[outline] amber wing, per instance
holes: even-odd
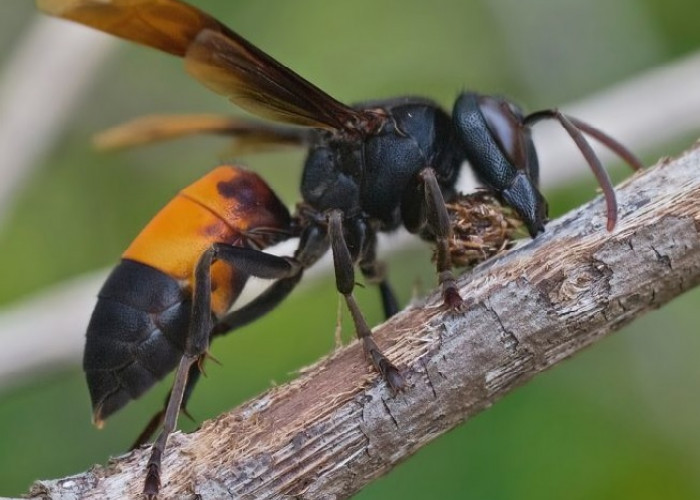
[[[227,116],[207,114],[184,114],[182,115],[147,115],[116,126],[101,132],[94,137],[94,143],[99,149],[108,150],[126,148],[169,140],[197,134],[214,134],[235,138],[235,151],[252,151],[272,146],[302,146],[308,143],[309,129],[273,124]]]
[[[75,21],[111,34],[185,58],[188,71],[201,82],[215,91],[227,96],[236,104],[262,117],[290,124],[337,130],[356,130],[364,126],[366,119],[363,114],[339,102],[265,53],[212,17],[196,8],[178,0],[37,0],[38,7],[48,14]]]

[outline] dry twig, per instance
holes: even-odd
[[[432,294],[422,305],[409,308],[375,330],[379,345],[405,372],[410,387],[396,396],[369,370],[356,343],[317,363],[295,381],[273,389],[202,426],[198,433],[172,435],[164,462],[163,497],[242,498],[346,498],[386,472],[426,443],[484,409],[537,374],[700,283],[700,148],[631,178],[617,189],[622,215],[614,233],[606,233],[603,203],[598,200],[550,224],[544,236],[483,264],[458,281],[468,306],[459,315],[443,311],[439,294]],[[135,497],[141,489],[148,452],[145,448],[115,459],[109,464],[73,477],[36,483],[30,493],[36,497],[101,499]]]

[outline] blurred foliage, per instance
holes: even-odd
[[[614,6],[602,0],[587,2],[444,1],[437,5],[416,0],[378,3],[359,0],[329,5],[323,1],[194,1],[331,94],[347,102],[405,93],[429,95],[447,107],[463,87],[505,93],[533,107],[560,104],[698,48],[699,3],[688,0],[624,0]],[[470,422],[443,437],[360,494],[359,498],[620,498],[700,499],[700,445],[697,355],[698,291],[687,295],[522,388]],[[116,57],[106,64],[55,150],[21,195],[8,224],[0,230],[0,303],[7,304],[46,286],[85,271],[113,265],[123,249],[156,210],[184,186],[230,155],[221,139],[197,138],[120,153],[102,154],[90,150],[90,134],[145,112],[236,111],[184,75],[179,60],[125,43]],[[40,374],[0,393],[0,495],[23,493],[33,479],[70,475],[123,452],[168,391],[168,381],[114,417],[101,433],[90,427],[88,394],[78,367],[59,373]],[[246,329],[216,343],[213,350],[224,366],[212,365],[192,400],[191,411],[199,420],[212,417],[278,382],[332,349],[337,306],[331,278],[301,288],[282,307]],[[279,152],[241,158],[268,179],[291,206],[296,200],[302,152]],[[405,303],[416,288],[432,287],[435,279],[426,248],[391,255],[392,280]],[[4,57],[30,18],[29,1],[0,4],[0,57]],[[596,184],[592,180],[548,194],[555,215],[592,197]],[[381,321],[375,289],[358,289],[359,299],[372,324]],[[191,430],[195,425],[182,418],[182,429]],[[346,317],[345,338],[353,337]]]

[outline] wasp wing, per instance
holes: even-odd
[[[226,96],[237,105],[257,115],[282,122],[306,126],[335,129],[356,129],[363,121],[363,115],[339,102],[270,57],[242,38],[210,30],[202,30],[190,46],[185,57],[186,69],[193,76],[214,91]]]
[[[366,119],[363,114],[339,102],[276,60],[212,17],[196,8],[178,0],[37,0],[37,4],[44,13],[75,21],[100,30],[186,59],[187,70],[202,83],[219,93],[226,95],[236,104],[262,117],[286,123],[335,130],[352,130],[363,126]]]
[[[226,27],[212,17],[187,4],[174,0],[37,0],[38,8],[48,14],[77,22],[113,35],[178,56],[183,57],[193,39],[204,29],[226,31]]]
[[[93,139],[97,148],[104,150],[120,149],[169,140],[197,134],[213,134],[234,137],[237,151],[245,151],[272,146],[301,146],[309,143],[309,130],[297,127],[278,126],[266,123],[226,116],[211,114],[184,114],[180,115],[151,115],[143,116],[100,132]]]

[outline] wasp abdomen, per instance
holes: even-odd
[[[140,395],[175,368],[184,351],[186,337],[190,329],[195,266],[204,252],[214,244],[223,244],[237,247],[262,248],[289,237],[290,216],[284,205],[262,179],[256,174],[234,166],[220,166],[184,189],[155,216],[131,244],[99,293],[99,299],[88,327],[84,364],[93,407],[93,419],[98,423]],[[216,320],[227,313],[245,285],[248,276],[229,263],[219,260],[211,265],[211,313]]]
[[[93,407],[93,419],[98,423],[122,407],[132,399],[137,398],[173,369],[182,355],[185,335],[190,319],[191,301],[176,280],[162,272],[147,265],[124,259],[113,271],[100,292],[97,304],[88,327],[83,366],[87,376]]]

